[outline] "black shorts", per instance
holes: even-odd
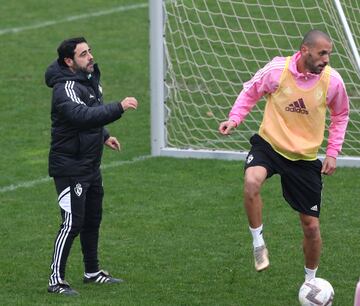
[[[256,134],[249,139],[252,146],[245,163],[245,170],[250,167],[257,166],[263,166],[267,171],[267,179],[275,174],[279,174],[281,178],[283,196],[293,209],[304,214],[312,216],[319,217],[321,205],[321,192],[323,186],[321,172],[322,164],[320,160],[308,161],[303,160],[293,161],[287,159],[272,149],[270,144]]]

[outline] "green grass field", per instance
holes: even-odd
[[[146,0],[86,0],[81,2],[69,1],[22,0],[18,1],[0,1],[0,55],[2,60],[0,84],[1,103],[0,122],[1,133],[0,194],[0,305],[229,305],[252,306],[297,306],[297,292],[303,280],[302,236],[297,214],[289,208],[282,198],[279,180],[276,176],[266,183],[263,190],[265,235],[270,252],[271,268],[259,275],[253,268],[251,241],[242,202],[242,163],[229,161],[158,158],[150,157],[150,132],[148,8]],[[140,104],[137,111],[130,111],[118,122],[111,124],[108,128],[122,143],[121,154],[106,150],[103,160],[103,172],[105,191],[104,212],[100,245],[101,266],[116,276],[124,278],[126,282],[118,286],[85,286],[82,282],[83,266],[78,239],[74,244],[67,268],[67,279],[81,295],[75,299],[51,295],[46,292],[53,242],[60,220],[54,185],[47,177],[47,158],[50,136],[50,104],[51,92],[44,84],[44,72],[47,66],[56,56],[56,48],[65,37],[84,35],[92,45],[94,55],[102,71],[102,81],[106,102],[132,95],[138,98]],[[359,229],[358,207],[360,170],[340,168],[334,176],[325,178],[322,218],[323,251],[318,276],[330,280],[335,290],[335,306],[352,306],[355,284],[359,277]],[[103,16],[90,16],[95,12],[104,12]]]

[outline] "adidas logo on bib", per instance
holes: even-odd
[[[285,111],[294,112],[302,114],[307,115],[309,114],[307,110],[304,102],[302,98],[301,98],[296,101],[293,101],[295,102],[289,104],[285,109]]]

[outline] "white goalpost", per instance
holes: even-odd
[[[342,152],[338,159],[338,166],[360,167],[360,58],[359,54],[360,38],[360,2],[356,0],[296,0],[163,0],[149,0],[150,18],[151,126],[151,135],[152,155],[182,157],[232,159],[244,159],[250,147],[249,138],[258,131],[265,102],[260,100],[243,123],[227,138],[219,134],[218,127],[220,122],[227,119],[230,110],[244,83],[250,79],[255,72],[276,56],[289,56],[297,51],[304,33],[313,28],[323,30],[329,34],[334,44],[330,63],[343,77],[350,100],[351,111],[349,125]],[[320,158],[324,156],[327,140],[326,134],[320,153]]]

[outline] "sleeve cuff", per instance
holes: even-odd
[[[234,122],[235,123],[235,127],[237,127],[240,123],[240,121],[236,120],[233,118],[229,118],[229,120]]]
[[[119,102],[117,103],[120,110],[121,114],[124,113],[124,110],[121,104],[121,102]]]
[[[105,128],[103,128],[103,134],[104,144],[110,136],[110,135],[107,129]]]
[[[327,149],[326,154],[326,156],[333,157],[333,158],[337,158],[338,154],[338,151],[333,149]]]

